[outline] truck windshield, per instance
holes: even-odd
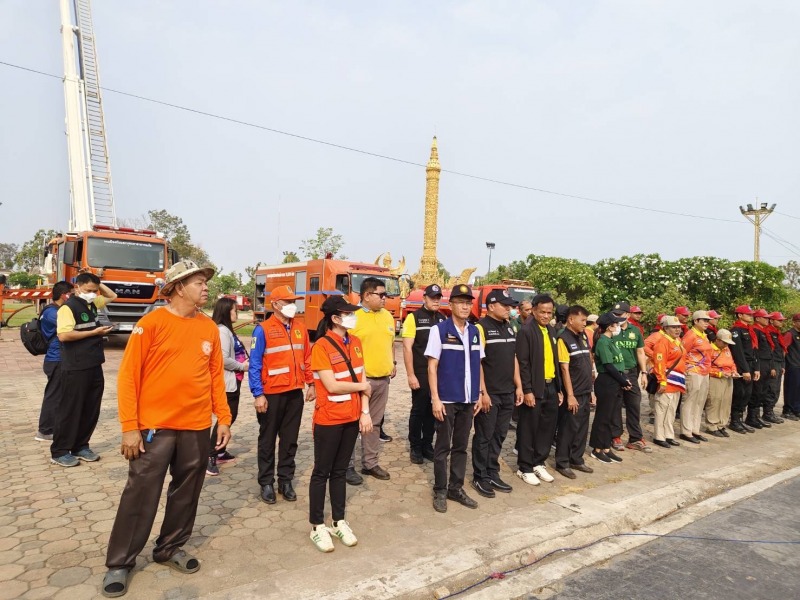
[[[112,268],[145,271],[163,271],[165,263],[165,248],[163,244],[128,240],[93,237],[89,237],[88,241],[87,260],[88,264],[93,267]]]
[[[397,277],[372,274],[356,273],[350,273],[351,286],[352,292],[359,293],[362,281],[368,277],[375,277],[383,282],[388,296],[399,296],[400,294],[399,282]]]
[[[530,301],[535,294],[534,290],[530,288],[509,287],[508,290],[509,294],[512,298],[518,302],[526,301]]]

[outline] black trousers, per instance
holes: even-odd
[[[555,381],[545,385],[544,398],[536,398],[536,405],[532,408],[523,403],[519,408],[519,418],[517,431],[518,469],[524,473],[532,472],[533,467],[543,465],[550,452],[551,445],[554,439],[558,418],[558,392]]]
[[[99,419],[101,403],[104,390],[104,378],[102,365],[82,370],[62,370],[62,397],[57,409],[50,455],[55,458],[79,451],[89,447],[89,442]]]
[[[314,455],[314,463],[309,486],[309,520],[312,525],[320,525],[324,523],[324,507],[327,482],[329,488],[333,522],[345,519],[346,495],[346,472],[359,432],[359,421],[354,421],[349,423],[333,425],[324,425],[314,424],[313,429]]]
[[[273,484],[275,480],[275,453],[276,439],[279,437],[277,474],[279,483],[289,483],[293,480],[295,472],[295,457],[297,449],[297,442],[304,404],[302,389],[298,389],[279,394],[267,394],[267,412],[256,414],[259,425],[258,448],[258,482],[260,486]]]
[[[750,411],[754,412],[766,405],[768,394],[768,390],[770,383],[770,372],[768,371],[761,371],[759,380],[753,382],[752,394],[751,395],[747,405],[749,415]]]
[[[784,402],[783,413],[786,414],[790,412],[800,416],[800,368],[794,367],[787,367],[784,380]]]
[[[409,431],[408,438],[411,450],[421,452],[425,449],[432,449],[435,426],[435,419],[432,412],[432,405],[430,389],[428,386],[421,383],[420,389],[411,390],[411,408],[409,418]]]
[[[643,435],[640,422],[641,404],[642,393],[639,385],[636,371],[626,372],[625,375],[632,385],[631,390],[623,391],[622,403],[619,410],[613,414],[612,427],[612,438],[621,437],[623,433],[622,418],[622,405],[625,409],[626,419],[626,425],[628,433],[628,441],[631,442],[637,441],[642,439]]]
[[[589,424],[591,393],[575,395],[579,406],[578,411],[574,414],[568,410],[566,399],[559,408],[559,416],[556,443],[555,463],[557,468],[567,468],[571,465],[579,465],[584,464],[583,456],[586,448],[587,438],[589,431]]]
[[[594,449],[610,449],[613,440],[612,427],[613,414],[621,410],[622,400],[622,389],[620,385],[613,377],[606,373],[600,373],[595,381],[596,408],[590,436],[589,445]]]
[[[443,421],[436,421],[436,439],[434,449],[434,492],[442,492],[448,490],[456,491],[463,487],[466,472],[467,452],[469,437],[473,421],[473,412],[475,405],[471,403],[444,404],[445,412]],[[449,459],[449,481],[448,478],[448,457]]]
[[[776,376],[768,380],[768,384],[764,406],[766,412],[773,412],[780,396],[782,381],[780,370],[776,370],[777,372]]]
[[[509,428],[511,417],[515,402],[515,392],[500,394],[490,394],[492,406],[488,413],[480,412],[474,416],[474,431],[472,449],[473,479],[480,481],[485,481],[491,479],[497,479],[499,475],[499,457]]]
[[[43,364],[43,370],[47,378],[47,383],[45,389],[40,413],[38,431],[45,434],[53,434],[57,410],[60,403],[63,392],[63,381],[60,361],[45,361]]]
[[[226,392],[227,402],[232,415],[231,426],[235,422],[238,415],[238,411],[240,399],[241,381],[237,381],[237,389],[232,392]],[[225,452],[227,446],[217,449],[215,449],[217,437],[217,423],[215,422],[211,432],[211,439],[209,454],[211,456]]]
[[[750,403],[753,392],[753,381],[746,381],[743,379],[734,379],[733,384],[732,407],[731,405],[732,416],[741,416]]]
[[[197,431],[158,430],[150,443],[145,441],[146,452],[141,454],[138,459],[129,461],[129,476],[121,497],[108,545],[106,565],[109,569],[123,568],[134,568],[137,557],[147,542],[155,519],[167,469],[172,477],[168,489],[163,523],[153,551],[153,559],[159,562],[165,562],[188,541],[192,532],[205,475],[209,450],[209,428]]]

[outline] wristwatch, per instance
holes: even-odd
[[[369,408],[362,408],[362,414],[367,415],[371,414],[370,413]]]

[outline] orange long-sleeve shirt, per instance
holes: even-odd
[[[662,389],[666,392],[684,392],[686,388],[685,381],[686,365],[683,347],[680,339],[673,339],[661,330],[652,347],[652,356],[653,370]],[[671,366],[672,370],[667,374]]]
[[[703,376],[708,375],[711,361],[711,345],[705,333],[693,327],[683,336],[682,340],[685,351],[685,356],[687,373],[694,373]]]
[[[717,347],[715,343],[711,343],[711,362],[709,376],[716,378],[723,378],[726,373],[730,375],[735,375],[737,371],[733,357],[728,346],[722,349]]]
[[[191,318],[179,317],[164,307],[148,313],[135,326],[126,347],[118,375],[118,395],[119,417],[123,432],[147,429],[201,430],[211,427],[212,413],[216,415],[220,424],[230,425],[232,418],[225,391],[223,362],[218,329],[215,323],[202,312]]]

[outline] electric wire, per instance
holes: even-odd
[[[800,257],[800,248],[791,242],[780,237],[778,235],[762,226],[762,232],[782,247],[790,252],[792,252],[794,256]]]
[[[786,545],[800,545],[800,540],[758,540],[727,538],[719,538],[703,536],[695,536],[680,534],[659,534],[642,532],[611,534],[580,546],[559,548],[547,553],[542,556],[522,565],[504,571],[494,572],[483,578],[475,583],[442,597],[443,600],[461,595],[492,580],[504,579],[508,575],[531,567],[558,553],[580,551],[614,538],[623,537],[648,537],[670,539],[679,539],[697,541],[706,541],[749,544]]]
[[[120,95],[198,115],[265,131],[350,152],[420,168],[425,168],[426,164],[379,153],[278,129],[255,123],[148,97],[138,94],[112,88],[102,87],[103,91]],[[743,225],[742,221],[717,217],[678,212],[595,198],[551,190],[450,169],[442,169],[442,172],[457,176],[493,184],[560,197],[634,210],[683,217],[738,224]],[[62,77],[54,74],[4,61],[0,61],[0,65],[52,78],[62,79]]]
[[[778,211],[774,211],[775,213],[792,219],[799,220],[800,220],[800,217],[795,216],[791,215]]]

